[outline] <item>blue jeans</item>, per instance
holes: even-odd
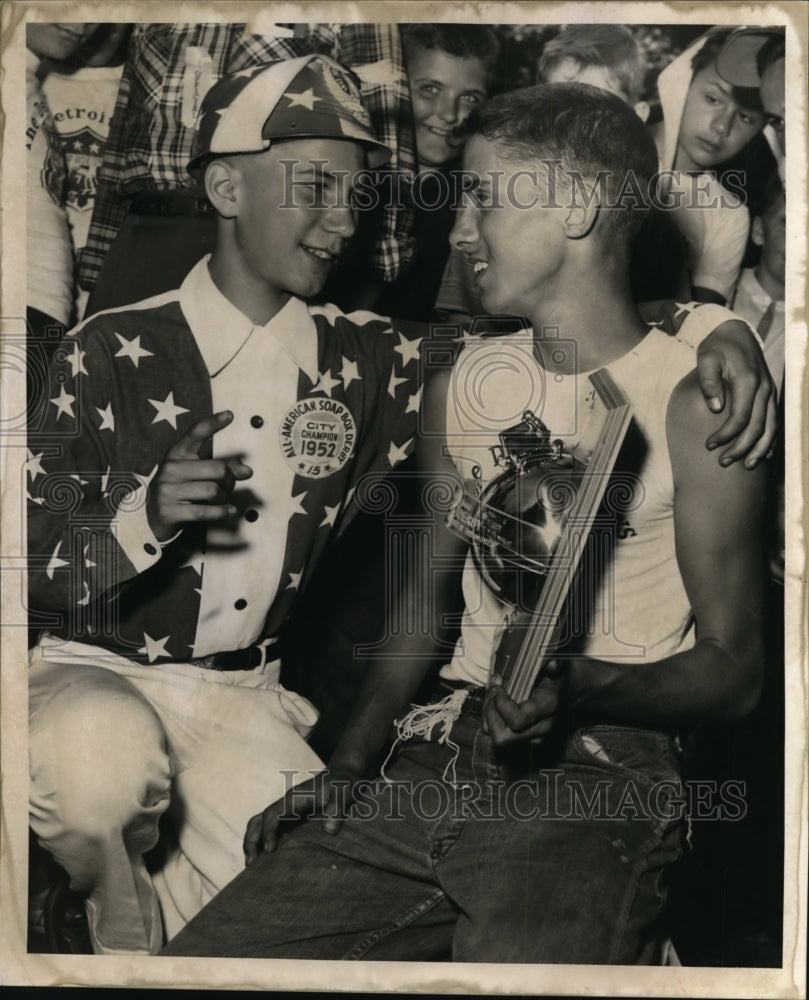
[[[497,752],[480,728],[481,689],[474,690],[449,734],[458,751],[452,775],[453,746],[433,740],[412,739],[403,744],[385,776],[365,786],[338,835],[326,834],[314,818],[283,836],[275,853],[261,856],[226,888],[163,950],[165,954],[210,956],[489,962],[658,964],[664,935],[665,870],[679,856],[684,799],[673,738],[660,732],[607,725],[575,726],[550,745],[523,744],[511,758]]]

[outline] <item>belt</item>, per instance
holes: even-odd
[[[262,666],[269,661],[280,658],[280,640],[272,639],[257,645],[238,650],[215,653],[205,657],[193,659],[189,661],[192,665],[208,669],[224,671],[247,670]]]
[[[180,216],[215,215],[215,211],[212,205],[204,198],[195,196],[189,191],[179,189],[175,190],[140,192],[132,196],[129,205],[129,212],[136,215],[155,216]]]

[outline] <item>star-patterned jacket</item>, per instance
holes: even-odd
[[[29,423],[28,500],[29,590],[34,622],[54,635],[90,643],[142,663],[174,662],[245,647],[277,634],[332,534],[344,527],[357,507],[356,489],[365,475],[379,477],[405,458],[416,434],[420,393],[420,327],[401,325],[370,313],[343,314],[333,306],[310,307],[295,297],[264,327],[256,327],[219,293],[209,276],[206,259],[196,266],[179,290],[126,308],[97,314],[78,327],[59,348],[51,369],[47,404]],[[145,511],[146,488],[172,444],[200,420],[226,407],[235,412],[232,425],[204,443],[200,457],[240,454],[255,472],[232,496],[238,512],[230,524],[189,525],[162,546],[150,531]]]

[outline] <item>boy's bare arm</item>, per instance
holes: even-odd
[[[668,435],[676,491],[674,510],[677,556],[683,582],[696,620],[696,644],[692,649],[653,663],[616,663],[584,658],[569,661],[563,698],[552,697],[552,685],[539,686],[532,697],[518,706],[497,687],[489,693],[483,715],[495,743],[541,737],[549,730],[550,715],[557,712],[562,702],[575,711],[623,723],[669,728],[744,715],[754,707],[760,690],[762,674],[761,603],[765,572],[762,552],[761,513],[766,489],[766,472],[762,467],[751,472],[737,466],[722,470],[701,444],[717,420],[704,406],[696,373],[690,374],[676,389],[669,408]]]

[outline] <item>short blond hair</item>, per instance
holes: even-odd
[[[567,25],[554,37],[545,44],[540,57],[538,69],[540,78],[545,81],[553,69],[566,59],[571,59],[583,69],[589,67],[603,67],[614,80],[627,103],[634,105],[640,98],[642,88],[644,68],[639,45],[631,31],[623,25],[593,24],[589,25]]]

